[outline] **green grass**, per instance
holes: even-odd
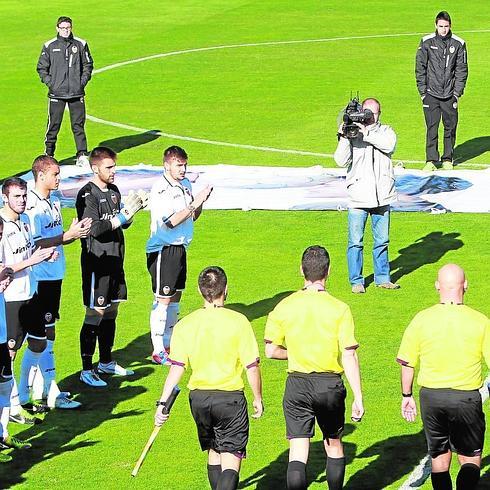
[[[466,303],[489,315],[488,291],[490,219],[488,215],[397,213],[393,215],[390,251],[392,268],[403,289],[384,292],[369,286],[366,296],[352,296],[346,273],[346,212],[206,212],[197,223],[195,240],[190,248],[188,284],[181,306],[184,315],[202,304],[195,286],[198,272],[209,264],[223,265],[230,279],[229,305],[251,318],[261,347],[266,316],[284,294],[302,286],[298,263],[304,247],[316,243],[326,246],[332,255],[331,293],[351,305],[356,324],[367,412],[361,425],[347,424],[345,442],[348,461],[346,489],[397,488],[425,453],[420,421],[410,426],[399,417],[399,371],[394,359],[404,329],[416,311],[437,301],[433,283],[439,266],[450,261],[464,266],[470,282]],[[399,142],[395,158],[423,160],[425,128],[412,70],[419,35],[402,37],[254,47],[192,53],[131,65],[95,75],[88,88],[87,105],[89,114],[143,128],[236,143],[332,153],[335,147],[336,116],[352,91],[378,96],[383,104],[383,119],[397,130]],[[348,5],[343,2],[212,0],[113,2],[76,2],[68,8],[61,2],[0,2],[2,89],[0,93],[0,179],[26,169],[43,148],[46,96],[34,70],[41,44],[52,36],[57,15],[73,16],[75,34],[88,39],[97,67],[158,53],[217,45],[385,34],[430,32],[437,7],[421,0],[393,2],[371,1]],[[10,427],[33,442],[32,450],[15,454],[13,463],[0,467],[0,488],[123,488],[206,489],[204,455],[200,453],[184,390],[136,480],[128,475],[152,429],[154,402],[160,393],[165,371],[148,363],[150,348],[148,317],[152,298],[145,263],[144,247],[150,220],[144,212],[127,232],[126,267],[130,300],[121,307],[115,350],[118,361],[137,370],[134,379],[111,379],[109,390],[93,391],[78,382],[79,358],[78,334],[82,319],[78,244],[67,247],[68,271],[63,290],[62,318],[57,328],[58,378],[62,387],[76,393],[84,408],[79,412],[51,412],[40,427]],[[469,163],[488,163],[486,110],[482,109],[490,58],[487,33],[465,33],[461,31],[490,28],[490,14],[477,2],[448,1],[444,6],[453,16],[454,31],[469,42],[470,78],[461,106],[458,142],[476,150],[466,154]],[[86,122],[90,147],[105,141],[120,149],[120,163],[160,163],[163,148],[171,144],[183,144],[195,164],[333,165],[333,160],[176,141],[163,137],[149,141],[137,133]],[[263,359],[265,410],[262,420],[252,421],[249,454],[241,472],[242,488],[283,488],[287,454],[281,403],[286,365]],[[313,441],[308,474],[315,488],[325,488],[324,462],[319,434]],[[61,160],[73,156],[73,143],[67,119],[60,134],[57,156]],[[484,452],[484,483],[490,488],[489,451]],[[366,273],[372,273],[367,234]],[[72,218],[73,210],[64,211],[65,223]]]

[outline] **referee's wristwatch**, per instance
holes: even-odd
[[[405,398],[411,397],[414,395],[410,392],[411,393],[403,393],[402,391],[402,397]]]
[[[166,401],[157,400],[156,403],[156,407],[158,408],[159,406],[163,406],[165,411],[166,407],[167,409],[167,405]]]

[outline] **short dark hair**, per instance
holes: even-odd
[[[323,247],[318,245],[308,247],[303,253],[302,258],[302,269],[305,279],[309,281],[315,281],[324,279],[327,277],[330,263],[330,258],[327,250]]]
[[[12,177],[7,179],[3,182],[2,189],[2,194],[9,196],[9,191],[11,187],[18,187],[22,189],[27,189],[27,182],[21,178],[17,177]]]
[[[60,16],[57,21],[57,22],[56,26],[58,27],[61,23],[66,22],[70,23],[72,25],[73,23],[71,18],[66,16]]]
[[[175,158],[179,160],[187,160],[188,156],[184,149],[178,146],[170,146],[164,151],[163,158],[164,162],[168,161],[172,158]]]
[[[224,295],[227,284],[227,277],[225,272],[220,266],[211,266],[205,268],[200,274],[198,280],[198,286],[202,296],[206,301],[210,303]]]
[[[32,166],[32,171],[35,181],[37,181],[38,176],[40,172],[45,172],[50,166],[55,165],[59,165],[58,161],[54,157],[46,155],[40,155],[34,159]]]
[[[90,153],[89,160],[91,165],[98,165],[102,160],[107,158],[111,159],[116,162],[117,158],[117,153],[109,147],[100,146],[93,149]]]
[[[450,14],[446,11],[442,11],[438,13],[435,19],[435,24],[437,24],[438,20],[444,20],[450,23],[451,25],[451,19]]]

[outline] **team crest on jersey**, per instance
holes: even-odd
[[[15,339],[9,339],[8,342],[8,346],[10,350],[14,349],[16,343]]]
[[[75,46],[72,46],[72,51],[73,53],[77,53],[78,49],[77,46],[73,45]]]
[[[111,199],[114,204],[117,204],[117,196],[115,194],[111,194]]]
[[[45,319],[48,323],[52,321],[53,317],[53,315],[49,312],[48,311],[45,315]]]
[[[104,303],[104,298],[103,296],[99,296],[97,299],[97,304],[98,302],[99,306],[102,306]]]
[[[27,224],[25,223],[23,223],[24,228],[27,233],[29,230],[29,228]]]
[[[451,54],[455,52],[455,48],[452,44],[449,49],[449,50]]]
[[[171,288],[169,286],[165,286],[164,285],[163,290],[164,295],[168,295],[170,292]]]

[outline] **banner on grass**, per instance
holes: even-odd
[[[348,208],[348,201],[345,180],[345,169],[327,168],[316,166],[307,168],[218,165],[191,165],[186,175],[192,183],[194,194],[207,184],[213,184],[214,190],[204,207],[211,209],[235,209],[250,210],[255,209],[278,210],[342,210]],[[439,171],[430,173],[396,168],[395,172],[398,201],[392,205],[395,211],[458,212],[490,213],[490,169],[477,171],[467,170]],[[162,174],[162,166],[141,165],[117,167],[116,183],[124,197],[131,190],[143,189],[149,191],[152,185]],[[91,173],[74,166],[61,166],[61,182],[58,194],[64,206],[73,207],[78,190],[91,178]],[[27,174],[23,177],[32,181],[32,174]]]

